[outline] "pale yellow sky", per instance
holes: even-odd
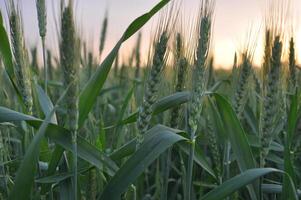
[[[213,46],[212,51],[215,56],[215,63],[217,67],[228,67],[232,66],[234,52],[241,50],[246,42],[247,34],[250,30],[258,36],[256,44],[257,48],[255,56],[255,64],[260,65],[262,57],[262,41],[261,37],[263,34],[259,31],[263,24],[265,5],[266,0],[216,0],[215,16],[213,34]],[[76,14],[81,33],[88,43],[88,47],[97,52],[101,22],[106,10],[108,10],[109,16],[109,23],[107,39],[104,54],[108,53],[116,43],[128,25],[137,17],[151,9],[160,0],[76,0]],[[35,0],[20,0],[24,18],[25,30],[26,38],[29,45],[40,45],[38,34],[35,6]],[[53,13],[57,10],[59,1],[46,0],[48,4],[48,25],[47,46],[52,49],[57,49],[57,35],[55,26]],[[295,21],[294,32],[296,39],[297,52],[299,61],[301,61],[301,51],[297,50],[301,48],[301,22],[300,18],[301,8],[301,0],[290,0],[293,6],[292,12],[295,15],[294,20]],[[182,0],[182,5],[180,11],[189,24],[188,18],[194,20],[198,10],[200,0]],[[142,52],[146,59],[147,53],[151,36],[154,32],[155,25],[157,21],[155,17],[142,29],[143,37],[143,43]],[[133,36],[124,46],[121,51],[122,57],[126,57],[136,41],[136,36]],[[2,12],[5,12],[4,0],[0,0],[0,7]]]

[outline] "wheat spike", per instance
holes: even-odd
[[[242,63],[240,66],[239,71],[240,69],[238,80],[238,84],[236,85],[236,89],[234,101],[234,108],[239,119],[241,119],[243,114],[244,108],[246,102],[247,88],[248,83],[250,75],[251,75],[252,67],[251,61],[249,56],[247,52],[245,52],[242,56]]]
[[[15,62],[15,66],[14,70],[16,75],[18,87],[19,87],[26,109],[26,110],[28,114],[32,114],[33,104],[30,75],[29,64],[29,60],[23,36],[23,32],[20,15],[19,16],[19,11],[13,6],[12,5],[11,10],[9,17],[10,30],[11,36],[11,40]]]
[[[74,193],[75,191],[74,197],[76,200],[77,196],[76,192],[77,190],[77,142],[78,120],[79,115],[78,112],[78,83],[79,57],[79,41],[76,36],[75,30],[75,26],[73,12],[72,1],[70,1],[68,6],[64,8],[62,12],[61,25],[61,30],[60,53],[60,63],[63,69],[64,77],[64,84],[66,88],[69,87],[68,93],[66,99],[66,106],[68,118],[68,127],[72,134],[72,142],[74,154],[73,159],[74,175],[73,179]]]
[[[262,126],[262,139],[261,137],[263,151],[263,155],[262,159],[265,159],[269,151],[269,146],[273,138],[273,129],[275,121],[275,117],[277,113],[277,108],[279,105],[279,89],[280,79],[281,61],[282,47],[282,43],[280,39],[280,36],[276,36],[274,40],[272,51],[272,56],[270,59],[270,70],[268,74],[267,80],[266,91],[263,108],[262,121],[263,125]]]
[[[99,49],[99,53],[100,59],[103,52],[105,44],[106,37],[107,31],[108,22],[108,18],[107,14],[106,14],[104,19],[102,23],[102,27],[100,39]]]
[[[294,91],[294,89],[296,86],[296,67],[295,50],[295,44],[293,36],[290,40],[289,51],[289,70],[290,74],[289,78],[290,76],[289,83],[290,81],[290,86]]]
[[[137,124],[141,137],[148,130],[150,123],[152,111],[152,107],[156,100],[156,95],[158,88],[158,84],[160,80],[160,74],[163,68],[164,64],[164,58],[166,53],[168,37],[166,32],[163,32],[160,37],[159,41],[156,43],[154,56],[153,58],[153,62],[149,77],[146,83],[145,94],[144,93],[143,103],[139,110],[138,124]]]
[[[40,37],[43,38],[46,36],[47,28],[46,29],[47,25],[47,17],[46,8],[46,4],[45,0],[36,0],[37,13],[38,19],[38,24]]]

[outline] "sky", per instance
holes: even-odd
[[[212,51],[215,57],[215,67],[228,68],[232,66],[235,51],[242,51],[247,42],[248,33],[252,33],[254,43],[258,47],[255,53],[254,59],[255,65],[260,65],[262,57],[262,33],[265,11],[265,0],[216,0],[216,5],[214,15],[214,21]],[[81,35],[87,42],[88,48],[97,53],[101,26],[102,21],[106,12],[108,12],[109,21],[107,38],[104,52],[104,56],[111,50],[127,27],[133,20],[151,9],[160,0],[75,0],[76,4],[76,18],[78,29]],[[39,38],[35,4],[35,0],[20,0],[24,24],[24,29],[27,46],[31,47],[36,45],[41,46]],[[56,14],[59,7],[59,0],[46,0],[48,18],[46,43],[47,47],[58,52],[57,31],[56,26],[58,20]],[[196,20],[200,0],[183,0],[180,8],[181,18],[184,18],[185,24],[190,24]],[[158,15],[145,25],[142,30],[142,53],[145,59],[147,58],[150,40],[155,31],[156,23],[158,20]],[[291,0],[294,16],[295,23],[294,34],[296,38],[296,42],[297,50],[301,48],[301,14],[301,0]],[[136,40],[137,34],[126,42],[121,50],[121,57],[126,59],[131,52],[130,50],[134,45]],[[5,6],[5,0],[0,0],[0,8],[3,13],[6,13]],[[297,52],[297,59],[301,62],[301,51]]]

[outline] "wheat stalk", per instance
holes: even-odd
[[[185,200],[190,200],[191,198],[192,177],[193,167],[193,161],[195,145],[195,137],[202,108],[202,98],[203,94],[206,84],[205,75],[207,58],[208,58],[210,43],[212,19],[213,12],[214,6],[214,1],[202,1],[201,3],[200,22],[198,36],[198,44],[196,54],[196,58],[194,66],[193,73],[192,95],[189,107],[189,128],[191,144],[190,146],[188,162],[187,175],[185,195]]]

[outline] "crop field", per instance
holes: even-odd
[[[268,1],[262,22],[260,35],[250,33],[243,46],[233,56],[232,69],[224,70],[216,67],[212,44],[215,32],[214,25],[218,0],[199,0],[197,16],[189,18],[190,24],[185,24],[181,0],[160,0],[132,22],[108,53],[103,53],[110,35],[108,28],[111,24],[108,15],[99,23],[100,35],[97,53],[90,49],[83,38],[77,20],[76,3],[71,0],[53,1],[60,8],[56,18],[56,30],[49,30],[47,24],[48,15],[47,0],[35,0],[36,17],[40,46],[30,47],[26,41],[22,11],[19,0],[2,0],[7,8],[0,11],[0,199],[21,200],[57,200],[234,200],[297,200],[301,198],[301,100],[299,84],[301,80],[301,67],[298,62],[297,28],[287,19],[293,11],[290,0]],[[152,38],[148,38],[151,44],[146,55],[141,51],[144,39],[141,30],[154,17],[157,22],[152,29]],[[131,38],[135,38],[135,44],[127,57],[120,55],[120,48]],[[46,44],[50,32],[57,32],[57,49],[53,50]],[[263,50],[260,59],[254,51],[260,46]],[[260,66],[254,63],[255,58],[262,60]],[[264,38],[261,43],[257,38]]]

